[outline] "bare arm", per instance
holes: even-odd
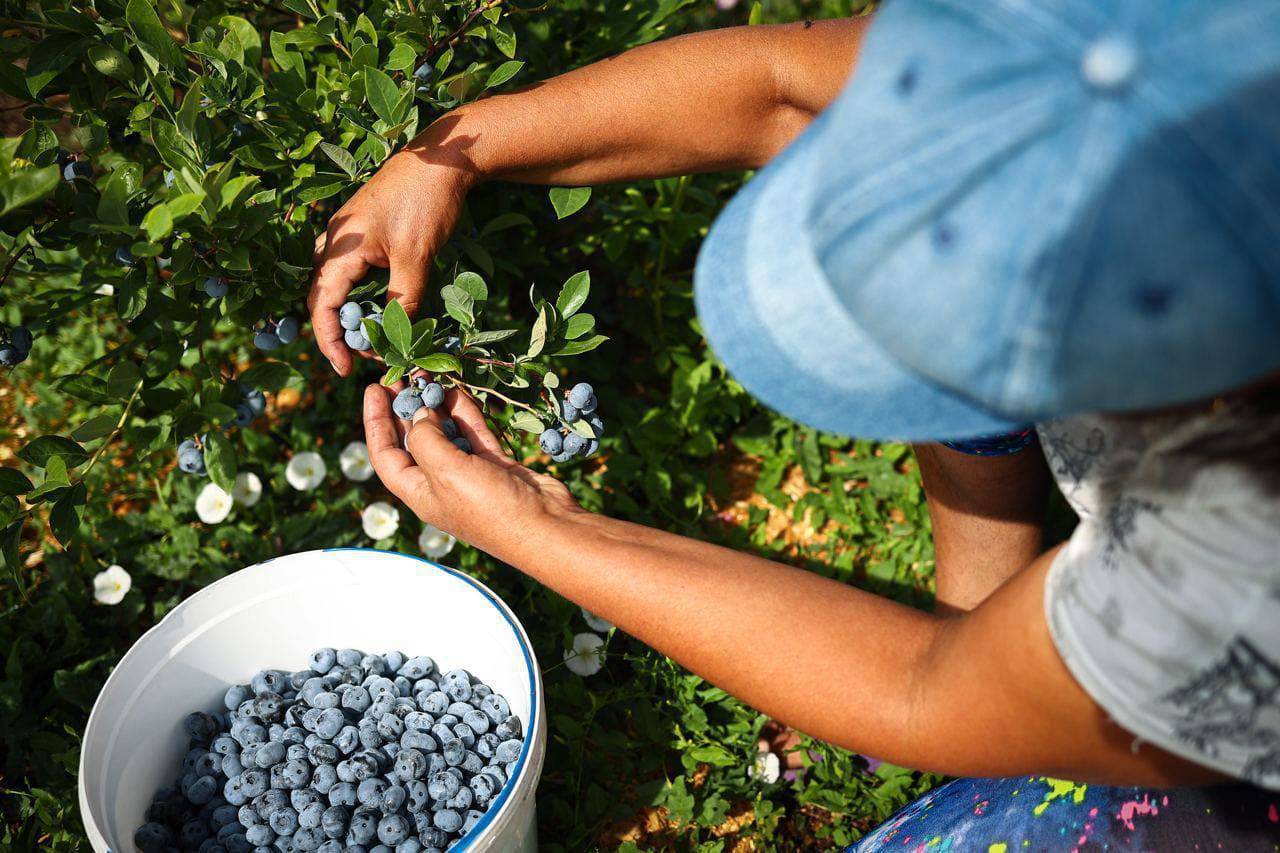
[[[1214,778],[1210,772],[1148,746],[1132,751],[1132,736],[1113,724],[1068,673],[1051,641],[1043,613],[1044,578],[1054,552],[1042,555],[969,614],[949,618],[924,613],[805,571],[702,542],[588,513],[577,507],[561,483],[526,469],[504,455],[471,400],[451,391],[447,408],[479,452],[466,456],[443,437],[434,412],[415,421],[403,451],[399,422],[390,415],[388,390],[371,385],[365,400],[366,433],[372,460],[381,480],[422,518],[483,549],[589,609],[760,710],[823,740],[913,767],[963,775],[1054,774],[1080,780],[1127,784],[1186,783]],[[778,622],[779,610],[804,616]]]
[[[495,178],[557,184],[596,183],[761,165],[779,151],[833,98],[850,71],[867,20],[856,19],[789,25],[730,28],[676,38],[642,47],[512,93],[481,99],[441,117],[383,167],[332,219],[316,244],[315,276],[308,302],[318,346],[341,376],[349,373],[353,362],[335,313],[370,267],[391,268],[389,293],[414,314],[425,288],[431,256],[448,240],[468,191],[480,181]]]

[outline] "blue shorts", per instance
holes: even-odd
[[[1010,433],[982,436],[970,439],[939,442],[944,446],[966,454],[982,456],[1001,456],[1015,454],[1037,442],[1037,434],[1034,425],[1029,425],[1021,429]]]

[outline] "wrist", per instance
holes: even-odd
[[[466,104],[438,118],[409,143],[397,156],[411,157],[421,163],[432,164],[446,169],[455,175],[464,193],[495,175],[495,170],[482,153],[484,147],[479,117],[474,114],[474,104]]]

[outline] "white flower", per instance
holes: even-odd
[[[286,465],[286,479],[293,488],[299,491],[308,491],[314,489],[322,483],[327,472],[325,463],[320,454],[310,451],[295,454]]]
[[[418,540],[418,545],[423,554],[432,559],[439,559],[451,552],[457,540],[452,535],[448,534],[429,524],[425,524]]]
[[[399,521],[399,509],[385,502],[379,501],[367,506],[362,513],[362,524],[364,532],[371,538],[375,540],[380,540],[388,538],[395,534]]]
[[[110,296],[114,295],[114,287],[110,284],[102,284],[97,287],[94,292],[97,295],[106,296]]]
[[[761,750],[757,755],[753,764],[748,770],[748,776],[759,781],[769,784],[777,782],[781,776],[781,765],[779,757],[771,751]]]
[[[371,464],[367,445],[360,441],[352,441],[344,447],[339,456],[340,467],[343,474],[352,481],[361,482],[369,480],[374,475],[374,470]]]
[[[217,524],[226,519],[232,509],[233,503],[231,495],[215,484],[211,482],[205,485],[197,497],[195,504],[197,514],[202,522],[208,524]]]
[[[584,619],[593,630],[603,632],[607,632],[617,627],[610,622],[590,612],[585,607],[581,607],[581,612]]]
[[[261,497],[263,489],[260,478],[253,472],[242,472],[236,476],[231,493],[232,499],[246,507],[251,507],[257,504]]]
[[[565,651],[564,656],[567,667],[574,673],[582,677],[590,676],[599,672],[603,665],[605,654],[601,649],[605,641],[598,635],[591,633],[580,633],[574,636],[572,649]]]
[[[93,582],[95,600],[102,604],[109,605],[119,604],[131,587],[131,575],[119,565],[111,565],[108,569],[95,575]]]

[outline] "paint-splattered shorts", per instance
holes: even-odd
[[[1154,789],[1087,785],[1040,777],[1019,777],[1010,779],[959,779],[939,787],[907,806],[846,851],[856,853],[907,851],[911,853],[971,853],[1018,853],[1028,851],[1280,851],[1280,793],[1240,784],[1196,788]]]
[[[954,450],[971,455],[984,456],[1005,456],[1020,452],[1036,442],[1037,434],[1034,425],[1029,425],[1013,432],[983,436],[962,440],[941,441],[941,444]]]

